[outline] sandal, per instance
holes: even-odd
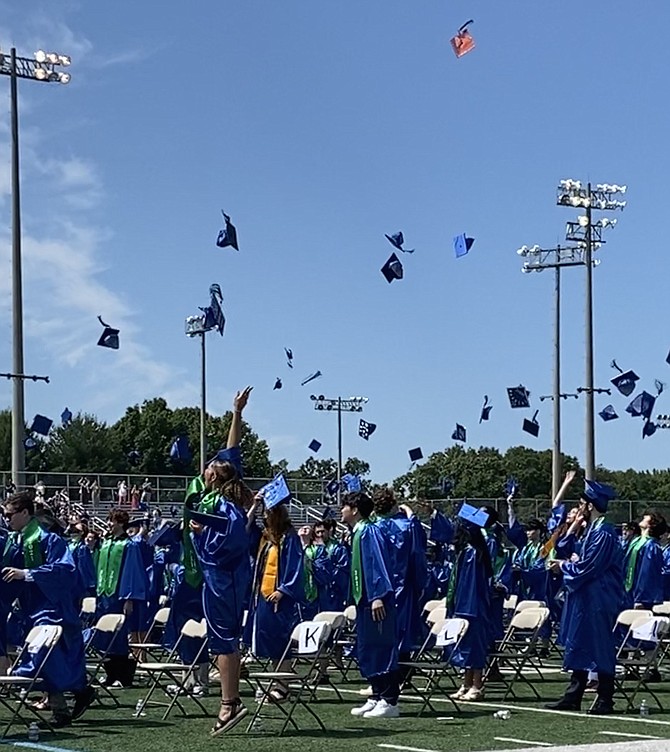
[[[221,707],[228,710],[226,717],[218,716],[215,725],[211,730],[210,735],[214,737],[231,729],[247,716],[248,710],[242,703],[239,697],[232,700],[221,700]]]
[[[268,699],[272,702],[276,704],[280,704],[288,701],[289,697],[289,692],[287,688],[275,688],[270,691],[268,695]]]

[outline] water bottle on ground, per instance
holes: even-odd
[[[37,722],[33,722],[29,724],[28,733],[28,740],[31,742],[39,742],[40,736],[39,731],[39,727]]]
[[[142,711],[144,711],[144,699],[138,699],[135,708],[134,717],[142,717],[146,716],[146,713]]]
[[[640,706],[639,712],[640,716],[644,717],[649,716],[650,712],[650,710],[646,700],[643,699]]]
[[[509,720],[511,716],[511,712],[508,710],[503,709],[503,710],[496,711],[493,715],[495,719],[504,721]]]

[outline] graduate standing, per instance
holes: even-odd
[[[561,699],[545,707],[556,710],[580,710],[589,670],[597,671],[599,680],[597,701],[590,713],[600,715],[613,714],[614,677],[616,658],[616,645],[613,630],[623,602],[623,558],[615,528],[604,518],[609,502],[615,495],[614,489],[604,484],[587,480],[582,496],[583,506],[582,515],[591,519],[586,531],[581,555],[578,561],[553,560],[550,564],[551,570],[562,573],[566,596],[562,633],[565,646],[564,667],[572,672],[571,683]]]
[[[624,600],[625,608],[652,609],[654,605],[662,603],[664,599],[663,574],[663,552],[659,542],[660,538],[667,530],[667,522],[656,510],[648,510],[639,523],[640,535],[629,543],[625,553],[625,596]]]

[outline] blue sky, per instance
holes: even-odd
[[[369,443],[357,437],[358,415],[344,416],[344,451],[369,460],[375,480],[388,480],[408,469],[407,449],[421,445],[425,455],[449,446],[456,421],[467,427],[469,446],[551,446],[551,404],[537,399],[552,390],[552,273],[522,275],[516,249],[523,244],[556,245],[575,211],[555,206],[555,186],[563,178],[628,184],[627,207],[609,234],[595,276],[596,384],[608,386],[611,359],[636,370],[649,391],[655,378],[670,381],[667,280],[670,267],[663,245],[667,195],[669,111],[663,95],[670,58],[666,37],[670,7],[659,2],[646,14],[624,0],[548,3],[457,2],[257,0],[165,4],[76,2],[19,4],[0,0],[0,44],[29,57],[38,47],[72,55],[70,86],[20,82],[26,371],[51,375],[52,383],[26,386],[26,414],[59,415],[65,405],[114,422],[128,405],[161,394],[174,407],[198,401],[198,345],[183,335],[183,319],[206,303],[210,282],[222,285],[227,325],[225,337],[208,336],[210,410],[224,412],[238,386],[255,385],[247,419],[270,444],[273,459],[305,460],[312,437],[324,443],[319,456],[336,455],[336,418],[313,411],[309,393],[369,397],[363,417],[379,425]],[[642,422],[625,417],[597,427],[597,461],[613,468],[667,467],[669,431],[641,441]],[[11,364],[8,104],[0,115],[0,364]],[[570,392],[583,383],[584,273],[574,268],[563,275],[563,388]],[[378,271],[392,250],[383,235],[401,229],[415,254],[403,256],[406,278],[389,286]],[[563,449],[584,459],[583,399],[563,403]],[[521,432],[522,412],[508,407],[505,386],[527,385],[542,427],[538,440]],[[448,38],[469,17],[478,47],[458,61]],[[237,225],[241,252],[215,247],[223,207]],[[98,314],[123,331],[121,351],[97,348]],[[468,257],[454,259],[451,238],[464,231],[477,239]],[[484,393],[495,404],[489,424],[477,424]],[[625,397],[598,397],[598,410],[610,401],[625,415]],[[325,375],[304,388],[298,382],[318,368]],[[286,368],[283,346],[294,349],[295,371]],[[0,405],[11,404],[11,389],[2,381]],[[282,376],[285,389],[272,392],[276,376]],[[656,411],[670,413],[665,393]]]

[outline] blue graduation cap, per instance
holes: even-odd
[[[618,371],[618,375],[611,379],[611,383],[617,388],[619,392],[625,396],[629,396],[634,391],[636,382],[639,380],[639,377],[634,371],[630,370],[624,372],[618,365],[615,360],[612,360],[611,367]]]
[[[276,378],[275,385],[274,383],[273,390],[278,390],[282,388],[283,386],[282,382],[280,378]]]
[[[312,381],[322,376],[321,370],[317,370],[317,371],[311,374],[307,377],[301,382],[301,386],[303,386]]]
[[[230,519],[223,516],[203,513],[198,511],[188,510],[187,514],[187,518],[205,526],[209,527],[215,531],[221,533],[227,533],[230,525]]]
[[[317,453],[321,447],[322,445],[318,440],[314,439],[309,443],[308,447],[312,452]]]
[[[481,424],[482,421],[488,421],[490,416],[491,411],[493,406],[489,404],[489,399],[487,395],[484,395],[484,403],[481,410],[479,422]]]
[[[293,354],[291,349],[284,347],[286,348],[284,348],[287,360],[287,364],[289,368],[293,368]]]
[[[657,391],[657,396],[658,396],[664,391],[666,384],[658,379],[654,380],[655,387]]]
[[[451,478],[446,477],[441,479],[440,484],[440,489],[445,496],[448,496],[453,490],[455,485],[455,481]]]
[[[139,464],[142,458],[141,454],[138,450],[134,449],[129,452],[127,456],[130,464],[134,466]]]
[[[60,416],[62,424],[65,426],[69,425],[72,421],[73,415],[71,411],[66,407]]]
[[[585,488],[581,495],[581,498],[591,503],[602,513],[606,512],[610,500],[616,498],[616,491],[612,486],[592,480],[585,480]]]
[[[644,391],[635,397],[626,408],[626,411],[634,417],[642,417],[647,420],[650,420],[656,398],[652,395]]]
[[[530,405],[529,400],[530,392],[522,385],[518,385],[520,386],[507,388],[508,399],[512,408],[528,408]]]
[[[606,422],[611,420],[618,419],[619,417],[613,405],[609,404],[598,413],[602,420]]]
[[[104,328],[96,345],[99,346],[110,349],[119,349],[119,338],[120,330],[110,326],[103,321],[100,315],[97,316],[100,323]]]
[[[147,543],[152,546],[161,547],[167,547],[179,544],[182,538],[182,533],[179,524],[167,522],[152,532],[147,539]]]
[[[505,493],[507,497],[515,497],[518,493],[519,487],[518,480],[513,476],[507,477],[504,487]]]
[[[37,441],[32,437],[28,435],[23,441],[24,448],[27,450],[31,450],[37,447],[38,445]]]
[[[475,525],[481,528],[485,527],[489,520],[489,515],[487,511],[473,506],[465,502],[463,502],[457,516],[462,519]]]
[[[454,237],[453,242],[454,251],[457,258],[464,256],[468,253],[474,242],[474,238],[467,237],[465,233],[464,233]]]
[[[205,315],[204,327],[206,331],[216,330],[223,336],[225,324],[225,318],[222,310],[221,305],[223,299],[220,285],[214,283],[209,287],[210,299],[210,305],[204,308],[198,307]]]
[[[217,247],[222,248],[229,246],[233,247],[235,250],[239,251],[236,229],[230,220],[231,218],[222,209],[222,213],[225,224],[224,228],[219,231],[216,243]]]
[[[179,435],[172,443],[170,451],[170,458],[175,461],[187,464],[191,461],[192,455],[187,436],[183,435]]]
[[[326,506],[322,514],[321,518],[323,522],[330,520],[337,520],[339,516],[336,508],[330,506]]]
[[[30,431],[42,435],[47,436],[52,425],[53,421],[49,418],[43,415],[37,414],[33,419]]]
[[[642,437],[643,439],[648,436],[652,436],[657,430],[657,425],[648,419],[643,426]]]
[[[396,254],[394,252],[389,258],[381,269],[381,272],[388,283],[392,283],[393,281],[402,279],[404,275],[403,266]]]
[[[452,440],[462,442],[466,442],[466,428],[460,424],[456,424],[456,427],[454,431],[451,436]]]
[[[360,437],[366,440],[373,434],[377,427],[377,425],[373,423],[368,422],[360,418],[358,433]]]
[[[666,358],[666,363],[669,364],[670,364],[670,350]]]
[[[404,249],[403,247],[404,241],[405,243],[403,233],[400,231],[391,235],[386,234],[385,236],[394,247],[399,250],[403,252],[409,253],[413,253],[415,249]]]
[[[341,484],[335,479],[331,479],[326,486],[326,490],[329,496],[334,497],[336,496]]]
[[[207,461],[206,465],[208,465],[215,461],[226,462],[230,462],[235,468],[241,479],[243,475],[242,457],[240,449],[237,445],[232,447],[219,449],[215,455]]]
[[[350,474],[345,474],[342,478],[342,482],[346,491],[349,493],[361,492],[362,488],[361,480],[358,475]]]
[[[530,434],[534,437],[538,437],[540,428],[537,417],[539,410],[536,410],[531,420],[524,419],[522,426],[522,430]]]
[[[265,507],[269,510],[290,499],[291,493],[284,477],[282,473],[278,473],[271,481],[260,489],[259,492],[263,497]]]
[[[417,447],[408,451],[409,457],[412,462],[416,462],[423,458],[423,454],[421,448]]]

